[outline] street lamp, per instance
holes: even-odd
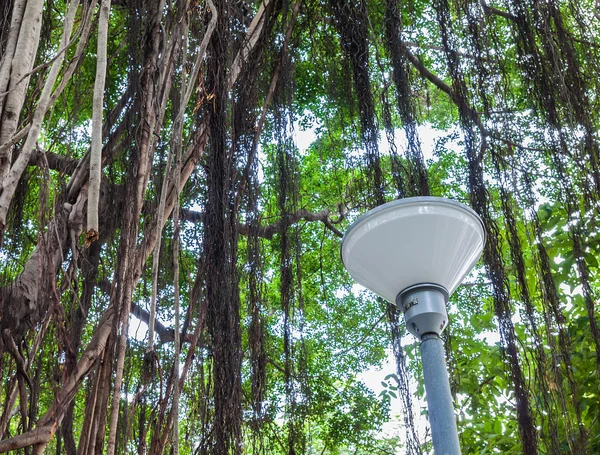
[[[439,336],[448,324],[446,305],[450,296],[477,262],[485,245],[485,229],[482,221],[474,211],[461,203],[438,197],[413,197],[386,203],[368,212],[357,219],[345,233],[341,248],[342,261],[351,276],[360,284],[396,305],[403,312],[407,330],[422,341],[420,346],[423,368],[423,373],[435,454],[460,455],[460,450],[443,346]]]

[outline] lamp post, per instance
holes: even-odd
[[[358,218],[345,233],[341,248],[342,261],[351,276],[360,284],[396,305],[403,312],[407,330],[422,341],[420,346],[425,387],[435,455],[460,455],[460,450],[443,346],[439,336],[449,323],[446,308],[448,299],[479,259],[485,243],[485,229],[479,216],[470,208],[457,202],[437,197],[414,197],[395,201],[379,206]]]

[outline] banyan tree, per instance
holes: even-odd
[[[589,0],[3,0],[0,13],[0,453],[85,455],[90,454],[424,454],[432,451],[420,377],[417,341],[406,332],[398,308],[353,285],[338,256],[343,231],[363,212],[388,201],[418,195],[444,196],[470,205],[483,220],[488,238],[482,260],[449,302],[450,325],[444,336],[462,453],[586,454],[600,452],[600,338],[598,301],[600,280],[600,2]],[[383,385],[376,391],[365,384],[366,371]],[[393,355],[393,370],[377,370]]]

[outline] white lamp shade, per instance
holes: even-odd
[[[341,248],[342,262],[355,281],[393,303],[400,292],[413,285],[428,283],[440,285],[451,295],[479,259],[485,243],[485,231],[482,221],[472,209],[458,202],[438,197],[413,197],[386,203],[364,214],[353,223],[344,235]]]

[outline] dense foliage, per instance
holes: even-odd
[[[444,337],[463,453],[583,454],[600,452],[600,331],[598,325],[600,170],[600,6],[597,0],[405,0],[16,0],[6,0],[0,10],[0,453],[137,454],[419,454],[432,452],[416,341],[406,333],[396,308],[354,285],[339,259],[341,233],[364,211],[393,199],[422,195],[445,196],[471,205],[484,221],[488,239],[481,263],[452,297],[449,306],[451,323]],[[366,370],[382,383],[377,393],[364,384]],[[375,372],[393,354],[395,371]],[[396,431],[381,432],[391,418]]]

